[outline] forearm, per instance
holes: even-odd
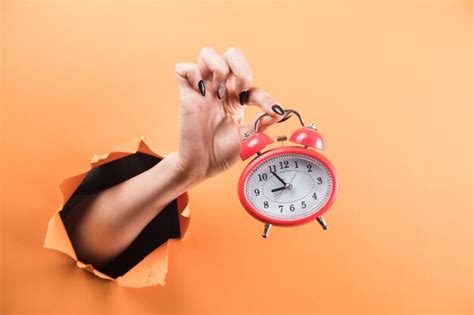
[[[72,225],[71,238],[75,249],[80,259],[95,266],[101,266],[110,261],[127,248],[136,237],[143,229],[163,208],[196,183],[199,179],[194,178],[185,173],[177,167],[176,154],[172,153],[148,170],[117,185],[105,190],[77,205],[76,211],[81,214]]]

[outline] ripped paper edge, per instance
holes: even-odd
[[[80,268],[88,271],[100,278],[115,281],[121,286],[138,288],[159,285],[164,285],[168,267],[168,258],[170,239],[155,249],[136,265],[122,276],[118,277],[114,279],[93,268],[92,265],[78,261],[71,242],[59,214],[65,204],[73,194],[89,171],[98,166],[129,155],[137,152],[141,152],[161,159],[164,157],[151,150],[145,142],[145,137],[141,136],[120,144],[114,147],[110,152],[103,154],[95,154],[89,159],[90,165],[90,169],[78,175],[67,178],[60,184],[60,188],[63,194],[63,203],[60,209],[55,212],[49,221],[43,246],[45,248],[56,250],[67,255],[76,261],[76,265]],[[190,216],[190,212],[188,204],[188,194],[185,192],[177,198],[179,217],[181,241],[183,240],[189,224]]]

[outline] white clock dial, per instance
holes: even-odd
[[[245,193],[247,198],[254,208],[263,215],[273,218],[283,220],[292,220],[307,217],[320,210],[327,202],[333,188],[333,181],[329,171],[319,160],[307,155],[295,153],[283,153],[269,159],[258,165],[248,177],[245,183]]]

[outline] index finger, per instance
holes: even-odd
[[[236,87],[235,86],[237,96],[242,99],[240,96],[242,92],[246,92],[252,86],[253,78],[253,73],[251,68],[247,60],[243,54],[240,49],[231,47],[224,53],[223,57],[229,66],[232,73],[235,77]]]
[[[264,112],[273,117],[277,117],[279,120],[284,118],[285,114],[283,109],[278,101],[274,98],[266,91],[262,88],[258,87],[253,87],[248,90],[248,105],[255,105],[261,108]]]

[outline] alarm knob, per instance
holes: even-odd
[[[314,124],[310,124],[312,126],[300,128],[293,132],[289,140],[289,141],[309,147],[315,148],[323,151],[325,142],[323,137],[321,133],[317,131],[317,130]]]
[[[240,148],[240,156],[243,161],[260,151],[273,142],[272,138],[266,134],[262,132],[258,132],[249,136],[242,141]]]

